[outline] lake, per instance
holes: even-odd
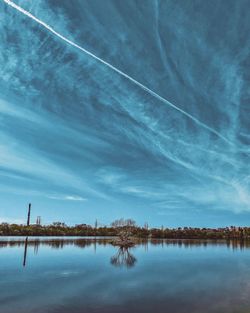
[[[140,244],[128,250],[120,249],[109,244],[108,239],[98,238],[54,238],[50,237],[30,238],[26,241],[20,237],[0,237],[0,313],[24,313],[34,312],[38,313],[55,312],[89,313],[93,312],[112,313],[142,312],[197,313],[215,312],[222,313],[237,313],[250,312],[250,243],[239,242],[186,240],[151,240]]]

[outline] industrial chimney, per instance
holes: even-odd
[[[30,219],[31,207],[31,203],[29,203],[28,213],[27,222],[27,226],[31,225],[30,224]]]

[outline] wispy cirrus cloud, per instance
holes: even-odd
[[[152,212],[171,212],[180,220],[183,214],[197,214],[197,207],[233,213],[249,212],[249,193],[250,189],[249,172],[249,112],[247,108],[248,92],[246,63],[249,55],[249,44],[247,40],[240,42],[237,34],[243,22],[238,12],[243,9],[239,2],[237,10],[232,10],[226,5],[231,31],[229,35],[227,21],[214,29],[210,19],[209,6],[205,3],[201,5],[197,23],[189,18],[194,14],[192,6],[188,4],[160,2],[135,8],[132,2],[125,8],[108,0],[106,13],[101,11],[98,4],[92,5],[88,2],[80,3],[77,11],[64,1],[55,4],[39,1],[32,3],[15,1],[66,38],[99,57],[106,62],[177,106],[177,110],[148,91],[103,63],[55,36],[35,22],[2,2],[1,7],[1,50],[0,89],[1,93],[0,110],[0,184],[9,193],[36,194],[46,199],[48,195],[60,198],[62,207],[73,201],[82,205],[87,199],[99,214],[98,208],[107,207],[113,202],[117,209],[126,206],[133,213],[131,208],[136,205],[141,208],[152,208]],[[213,13],[215,21],[219,19],[221,11],[217,8]],[[183,112],[189,113],[208,128],[202,126]],[[134,16],[135,12],[140,12],[140,19]],[[106,15],[108,11],[111,17],[107,22]],[[137,216],[143,216],[143,210]],[[243,21],[248,26],[248,20]]]
[[[80,196],[74,195],[66,195],[62,196],[58,195],[48,195],[48,198],[51,199],[55,200],[70,201],[87,201],[87,199]]]

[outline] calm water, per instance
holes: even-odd
[[[107,313],[134,312],[204,313],[208,312],[229,313],[237,313],[250,312],[250,246],[242,243],[202,241],[153,241],[141,244],[127,251],[113,247],[107,241],[100,238],[95,240],[91,239],[30,238],[25,246],[25,238],[8,238],[0,237],[0,313],[59,312],[70,312],[74,313],[97,312]],[[26,260],[24,258],[26,245]]]

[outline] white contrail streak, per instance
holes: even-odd
[[[72,46],[80,50],[86,54],[90,56],[119,74],[135,84],[157,99],[183,114],[184,115],[192,120],[197,124],[202,127],[215,134],[229,144],[232,145],[232,144],[229,140],[214,129],[210,127],[193,116],[170,102],[166,99],[159,95],[155,92],[130,76],[125,73],[97,56],[89,51],[80,46],[74,42],[68,39],[56,31],[50,26],[33,15],[29,12],[24,9],[13,2],[9,0],[2,0],[7,4],[38,23],[55,35]]]

